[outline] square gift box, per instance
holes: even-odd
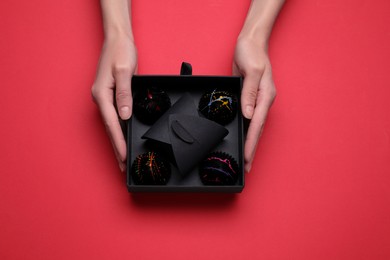
[[[133,115],[127,122],[127,147],[128,151],[127,166],[127,185],[129,192],[242,192],[244,185],[244,165],[243,152],[244,136],[243,119],[240,108],[240,100],[242,84],[242,77],[228,76],[190,76],[192,70],[189,64],[183,63],[181,75],[133,75],[132,80],[132,91],[133,95],[142,89],[152,87],[160,89],[166,93],[170,99],[171,107],[166,111],[152,124],[148,124]],[[228,154],[234,158],[238,165],[238,179],[234,184],[224,185],[210,185],[202,183],[199,173],[199,166],[209,153],[217,151]],[[164,158],[170,165],[171,174],[167,183],[163,185],[147,184],[136,184],[132,175],[132,168],[137,156],[152,151],[164,156]],[[222,125],[206,118],[199,111],[199,101],[204,93],[211,93],[217,90],[227,91],[237,97],[237,111],[232,122]]]

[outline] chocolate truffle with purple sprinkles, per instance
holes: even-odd
[[[210,92],[204,93],[200,99],[198,108],[201,113],[207,118],[216,122],[220,124],[225,125],[229,123],[234,119],[237,112],[237,100],[236,96],[227,91],[214,89]]]
[[[199,173],[202,183],[206,185],[234,185],[238,178],[239,172],[239,168],[237,163],[235,159],[230,155],[226,153],[222,152],[212,152],[200,165]]]
[[[135,184],[140,185],[164,185],[168,182],[171,175],[171,168],[169,162],[163,159],[158,153],[154,152],[147,152],[137,156],[132,165],[131,174],[133,180]]]
[[[169,97],[166,92],[161,89],[157,87],[144,87],[146,88],[141,88],[134,94],[133,103],[133,110],[134,114],[138,120],[145,124],[152,125],[163,114],[171,107],[171,102]]]

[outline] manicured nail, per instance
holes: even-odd
[[[247,105],[245,109],[245,117],[249,119],[250,119],[252,118],[254,109],[253,106],[249,105]]]
[[[120,115],[122,119],[128,119],[130,116],[130,111],[129,107],[125,106],[121,108],[120,111]]]

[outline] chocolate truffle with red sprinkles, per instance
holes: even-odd
[[[134,94],[133,103],[133,111],[136,118],[140,121],[145,124],[151,125],[167,111],[171,106],[171,102],[169,97],[166,92],[159,88],[154,86],[150,87],[141,88]]]
[[[207,118],[220,124],[225,125],[229,123],[234,119],[237,112],[237,100],[236,96],[227,91],[214,89],[212,91],[204,93],[200,99],[198,108],[201,113]]]
[[[133,180],[135,184],[140,185],[165,185],[169,181],[171,174],[171,170],[170,163],[162,158],[158,153],[151,151],[138,155],[134,161],[132,165],[131,174]]]
[[[238,179],[239,173],[239,168],[237,163],[235,159],[230,155],[226,153],[222,152],[212,152],[200,165],[199,170],[200,178],[203,184],[208,185],[234,185]]]

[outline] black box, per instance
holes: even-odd
[[[129,192],[233,192],[242,192],[244,185],[244,167],[243,146],[244,142],[243,119],[240,108],[240,102],[242,83],[241,77],[227,76],[196,76],[188,75],[174,76],[168,75],[166,76],[154,75],[145,76],[135,75],[132,78],[132,93],[134,93],[140,88],[150,86],[154,86],[162,89],[169,95],[172,105],[184,95],[190,94],[193,100],[194,106],[198,107],[200,97],[207,91],[211,91],[216,88],[228,89],[237,97],[238,105],[237,103],[238,110],[237,114],[232,122],[224,126],[229,132],[222,142],[217,145],[212,151],[223,151],[233,156],[237,161],[239,168],[239,178],[235,185],[224,186],[204,185],[200,179],[197,166],[184,176],[180,174],[174,163],[170,163],[172,171],[170,179],[166,185],[136,185],[132,179],[131,172],[132,164],[137,156],[150,150],[146,140],[141,138],[151,127],[142,123],[133,115],[127,123],[127,149],[128,153],[127,164],[127,185]]]

